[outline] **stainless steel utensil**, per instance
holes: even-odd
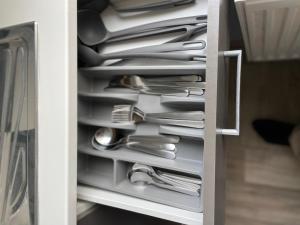
[[[121,78],[116,79],[111,81],[106,89],[111,88],[128,88],[133,90],[137,90],[141,93],[157,95],[162,95],[166,94],[173,95],[180,95],[184,96],[195,95],[203,95],[204,91],[205,83],[195,82],[181,82],[178,77],[178,82],[172,81],[172,77],[168,79],[171,81],[165,80],[169,78],[161,79],[161,82],[159,78],[148,79],[138,76],[135,75],[131,76],[124,76]],[[193,79],[195,77],[188,77]],[[180,76],[183,77],[185,76]]]
[[[95,10],[99,12],[101,12],[105,9],[106,9],[108,5],[111,5],[114,9],[115,10],[119,12],[138,12],[149,11],[167,9],[172,7],[183,6],[181,5],[191,4],[195,2],[195,0],[166,0],[154,3],[145,4],[137,6],[129,7],[125,8],[121,8],[117,6],[113,3],[108,0],[100,0],[102,1],[96,0],[79,0],[78,3],[80,9],[88,9]]]
[[[163,143],[168,143],[175,144],[179,143],[180,139],[180,137],[179,136],[175,136],[167,135],[169,136],[163,135],[128,135],[127,137],[128,141],[133,142],[140,142]]]
[[[122,147],[128,148],[128,149],[137,151],[160,157],[174,160],[176,157],[176,149],[175,151],[171,151],[168,149],[163,148],[168,145],[171,146],[174,144],[162,144],[158,146],[159,145],[150,145],[146,143],[134,142],[128,142],[126,143],[117,145],[111,148],[108,149],[111,150],[116,150]],[[97,150],[109,150],[103,146],[99,145],[95,140],[95,138],[93,138],[92,141],[92,146]]]
[[[96,131],[94,136],[95,136],[97,143],[103,146],[109,147],[124,141],[124,139],[129,142],[148,142],[165,143],[177,144],[180,140],[180,137],[171,135],[129,135],[118,140],[117,139],[117,131],[115,128],[103,127],[101,128],[100,128]]]
[[[198,89],[205,89],[205,87],[206,83],[204,82],[153,82],[145,81],[145,85],[147,85],[149,87],[157,87],[166,86],[171,88],[175,87],[173,88],[181,87],[191,89],[195,88]]]
[[[191,183],[187,181],[178,180],[173,178],[167,177],[163,177],[157,174],[154,168],[151,167],[143,164],[135,163],[132,167],[131,171],[134,172],[142,172],[146,173],[150,176],[164,183],[175,186],[182,186],[190,189],[191,190],[197,191],[200,189],[200,185],[192,183]]]
[[[140,33],[132,34],[124,36],[113,38],[108,39],[105,43],[110,43],[120,41],[138,38],[143,37],[149,34],[149,36],[158,34],[175,33],[176,33],[176,36],[167,42],[165,43],[171,43],[190,40],[193,35],[198,34],[205,33],[207,30],[207,25],[206,20],[202,22],[194,25],[185,25],[175,26],[158,29],[157,28],[157,33],[152,33],[152,30],[150,34],[149,33],[147,33],[151,31]]]
[[[157,186],[157,187],[166,189],[182,193],[194,196],[198,196],[201,194],[197,191],[191,190],[187,188],[179,186],[175,186],[162,183],[159,182],[154,178],[150,176],[146,173],[142,172],[133,172],[128,174],[129,179],[131,183],[137,183]]]
[[[179,138],[175,136],[157,136],[129,135],[118,140],[117,139],[116,130],[113,128],[99,128],[96,132],[94,136],[91,141],[92,146],[98,150],[116,150],[122,147],[125,147],[132,150],[139,151],[146,153],[170,159],[175,159],[177,150],[175,144],[179,142]]]
[[[191,46],[190,44],[185,42],[169,43],[159,45],[151,46],[155,49],[160,48],[162,53],[150,52],[149,47],[144,47],[123,51],[105,54],[100,54],[93,50],[93,49],[78,42],[78,56],[80,60],[90,66],[96,66],[101,65],[104,61],[112,59],[124,59],[141,58],[145,58],[166,59],[171,60],[194,61],[206,61],[206,56],[202,54],[188,54],[190,53],[182,54],[178,54],[171,51],[195,50],[202,50],[203,46],[201,41],[201,46],[196,46],[192,43],[198,44],[199,42],[190,42]]]
[[[177,86],[183,87],[181,86],[197,86],[200,88],[204,89],[205,87],[205,83],[203,82],[198,82],[199,79],[203,79],[200,76],[196,75],[179,76],[175,76],[151,78],[147,78],[141,77],[137,75],[132,75],[130,76],[123,76],[120,78],[115,79],[110,82],[109,86],[112,87],[121,87],[126,85],[130,85],[133,88],[143,88],[146,86],[164,86],[168,85]]]
[[[164,119],[168,119],[185,120],[202,121],[205,119],[205,115],[203,111],[188,111],[184,112],[173,112],[155,113],[147,113],[145,116],[147,120],[147,117]]]
[[[156,115],[156,113],[146,114],[143,111],[136,107],[131,105],[115,105],[112,112],[112,123],[123,123],[134,122],[136,123],[144,121],[153,123],[173,125],[180,126],[196,128],[204,128],[204,114],[202,111],[182,112],[174,112],[168,113],[170,112],[164,113],[160,113]],[[190,114],[194,115],[197,120],[192,120],[188,117],[192,116]],[[177,116],[181,119],[175,119],[175,116]]]
[[[173,160],[176,159],[176,154],[177,150],[173,151],[168,150],[164,149],[160,149],[153,145],[147,145],[144,143],[132,142],[134,143],[127,143],[126,146],[128,149],[142,152],[160,157]],[[173,144],[169,144],[167,145],[171,145]]]
[[[195,184],[200,185],[202,184],[202,180],[199,178],[188,177],[186,176],[175,174],[169,173],[162,171],[158,170],[156,171],[159,177],[164,178],[170,178],[175,180],[182,181]]]
[[[86,45],[91,46],[99,44],[104,42],[112,38],[121,37],[125,40],[127,35],[135,34],[139,34],[144,33],[140,36],[147,36],[156,34],[161,33],[165,33],[164,29],[160,29],[175,26],[198,24],[202,22],[206,22],[207,15],[173,19],[151,23],[138,26],[127,29],[114,32],[109,32],[106,28],[97,11],[85,9],[78,11],[78,36],[81,41]],[[129,38],[132,39],[132,37]]]
[[[145,121],[152,123],[154,123],[162,125],[171,125],[185,127],[194,128],[203,129],[205,125],[204,121],[200,121],[184,120],[169,119],[151,118],[147,118]]]
[[[179,88],[181,87],[175,88],[171,88],[167,86],[156,87],[156,86],[151,87],[137,88],[133,88],[130,86],[122,86],[139,92],[140,93],[151,95],[165,95],[181,97],[188,97],[192,95],[200,96],[204,95],[204,91],[203,89],[197,90],[189,90],[186,88]],[[116,88],[119,88],[117,87],[110,87],[110,86],[105,88],[106,91],[112,91]]]
[[[178,51],[197,50],[201,50],[205,49],[206,45],[206,41],[204,40],[194,40],[190,41],[186,41],[166,43],[141,47],[131,49],[122,51],[115,52],[116,55],[117,54],[125,54],[144,53],[157,53],[174,52]],[[197,54],[201,57],[205,57],[205,55],[203,54]],[[114,54],[115,53],[110,53],[110,54]]]
[[[137,147],[135,146],[142,147],[148,150],[159,151],[161,150],[175,152],[176,154],[176,147],[174,144],[164,143],[137,142],[130,142],[126,139],[122,139],[122,140],[112,144],[109,146],[107,146],[101,145],[101,148],[99,148],[97,146],[98,151],[99,149],[103,150],[103,146],[105,149],[106,150],[114,150],[118,149],[122,147],[128,147],[132,146]],[[100,145],[99,144],[97,140],[100,137],[94,137],[93,140],[93,146],[98,145]]]
[[[143,136],[139,135],[137,139],[134,135],[124,137],[117,140],[116,130],[112,128],[102,127],[97,130],[95,134],[93,139],[95,140],[97,144],[110,149],[117,149],[121,147],[125,144],[132,142],[137,143],[142,143],[143,140],[144,142],[146,147],[151,144],[151,148],[152,147],[156,149],[162,149],[170,151],[176,151],[176,147],[173,143],[163,142],[162,143],[163,140],[178,141],[174,138],[168,137],[170,138],[161,137],[157,136],[157,137],[150,136],[150,138],[147,142],[147,136]],[[157,142],[151,142],[155,138]]]
[[[137,86],[135,86],[135,87],[131,85],[133,90],[140,89],[148,89],[155,90],[166,89],[185,90],[194,91],[195,95],[198,91],[200,93],[196,95],[202,95],[206,85],[204,82],[190,83],[192,82],[147,82],[147,81],[142,84],[143,85]]]
[[[135,77],[136,76],[141,78],[144,80],[152,82],[199,82],[203,81],[203,77],[200,75],[178,75],[168,76],[150,77],[141,77],[137,75],[131,75]],[[130,76],[122,76],[125,77],[132,77]]]

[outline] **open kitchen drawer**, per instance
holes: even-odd
[[[110,66],[82,67],[77,65],[77,2],[73,0],[54,0],[46,3],[29,0],[26,6],[19,0],[12,0],[0,5],[0,28],[31,21],[36,21],[36,36],[38,41],[36,48],[38,72],[36,76],[37,100],[37,170],[36,194],[38,199],[35,210],[37,224],[48,225],[58,224],[65,225],[76,225],[76,197],[81,200],[122,209],[184,224],[194,224],[217,225],[224,224],[224,161],[222,135],[238,135],[239,131],[238,121],[240,113],[236,112],[236,129],[225,129],[227,102],[227,58],[234,57],[241,59],[240,51],[228,52],[227,0],[197,0],[195,5],[136,16],[129,19],[118,17],[110,7],[103,12],[103,19],[108,28],[117,30],[136,25],[165,19],[207,14],[208,18],[207,32],[199,38],[207,41],[206,49],[198,54],[206,53],[206,62],[181,63],[152,60],[135,60]],[[102,91],[113,77],[124,75],[139,75],[147,77],[192,74],[201,75],[205,81],[205,95],[196,98],[167,96],[152,96],[122,92],[108,93]],[[177,135],[181,137],[176,160],[171,160],[128,150],[124,148],[114,151],[97,151],[90,146],[90,141],[97,128],[103,126],[118,128],[125,134],[133,133]],[[156,125],[112,124],[109,118],[113,104],[136,104],[147,112],[169,111],[173,109],[200,110],[205,111],[205,129],[196,129]],[[201,193],[198,197],[160,189],[150,185],[141,190],[130,183],[127,177],[127,171],[136,162],[178,173],[202,177]],[[139,44],[133,40],[101,49],[105,52],[141,46],[145,44],[160,44],[173,37],[168,34],[159,40],[146,39]],[[240,60],[237,69],[238,79],[240,75]]]
[[[79,67],[78,76],[78,198],[84,200],[115,207],[185,224],[224,224],[224,204],[224,162],[222,144],[222,134],[238,135],[238,111],[236,129],[224,129],[226,112],[226,83],[228,79],[226,63],[229,57],[238,57],[237,72],[239,78],[241,54],[238,50],[234,52],[223,51],[228,49],[227,16],[227,5],[225,1],[196,0],[195,4],[188,6],[152,13],[146,13],[136,16],[120,17],[110,7],[102,13],[102,19],[109,29],[113,31],[148,23],[169,19],[181,18],[187,15],[192,16],[208,15],[208,31],[196,38],[207,41],[207,48],[197,53],[207,55],[207,62],[199,62],[187,63],[164,60],[132,60],[111,65],[105,65],[93,67]],[[177,146],[178,152],[175,160],[166,159],[123,148],[115,151],[97,151],[91,146],[91,141],[95,132],[100,127],[110,127],[120,129],[122,134],[177,135],[182,138]],[[158,96],[139,94],[122,90],[111,92],[106,88],[111,80],[121,75],[139,75],[146,78],[153,77],[176,75],[190,75],[192,74],[201,75],[205,83],[205,94],[201,96],[180,97],[163,95]],[[124,124],[111,122],[111,114],[113,106],[119,104],[132,104],[148,113],[181,110],[203,110],[205,114],[205,129],[200,129],[162,125],[137,125],[130,123]],[[140,163],[159,169],[165,169],[175,172],[198,176],[202,178],[201,192],[199,196],[192,196],[147,185],[142,188],[129,182],[128,172],[134,163]],[[139,47],[145,45],[161,44],[172,39],[175,34],[172,33],[156,39],[147,38],[143,41],[130,40],[115,44],[106,45],[100,50],[104,53]],[[237,97],[237,106],[239,101]]]

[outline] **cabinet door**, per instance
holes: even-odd
[[[70,0],[35,1],[8,0],[0,2],[0,26],[1,58],[0,69],[2,101],[1,132],[1,173],[7,175],[9,179],[2,179],[3,187],[0,191],[0,211],[1,224],[10,225],[33,225],[37,224],[44,225],[76,225],[76,85],[76,1]],[[31,185],[29,189],[25,190],[29,207],[25,208],[24,215],[15,220],[11,219],[17,209],[22,209],[21,205],[24,199],[22,195],[23,186]],[[13,156],[12,149],[18,149],[22,148],[18,144],[22,138],[28,141],[24,151],[19,151],[10,162],[11,167],[4,164]],[[27,40],[27,34],[17,31],[11,34],[11,31],[21,29],[28,22],[28,27],[33,29],[32,42]],[[20,122],[18,127],[8,121],[17,121],[19,109],[25,122]],[[21,102],[26,102],[21,109],[14,103]],[[35,136],[34,140],[29,141],[30,133]],[[27,88],[25,94],[30,96],[24,97],[23,87]],[[7,190],[7,196],[3,195],[3,189]],[[34,159],[26,162],[31,155]],[[5,108],[9,108],[11,112],[6,112]],[[15,142],[20,148],[14,148]],[[23,77],[25,71],[29,74]],[[5,198],[8,204],[1,200]],[[35,44],[32,50],[31,43]],[[20,50],[16,50],[19,44]],[[33,61],[26,57],[32,57]],[[11,134],[11,138],[6,136]],[[25,176],[25,181],[21,176]],[[14,176],[19,178],[14,180]]]
[[[0,30],[0,124],[0,224],[8,225],[31,224],[35,224],[36,218],[36,206],[37,200],[36,195],[37,189],[35,183],[36,179],[37,147],[35,143],[36,137],[36,133],[35,84],[36,75],[35,64],[35,52],[36,42],[35,33],[36,27],[35,23],[22,24]]]
[[[208,0],[208,33],[207,70],[206,109],[205,107],[206,115],[205,144],[204,149],[204,169],[205,173],[204,180],[205,185],[204,190],[204,224],[214,225],[220,225],[224,224],[224,215],[225,207],[224,203],[225,195],[225,162],[223,144],[222,128],[224,128],[224,122],[226,111],[227,101],[226,90],[227,75],[225,52],[229,49],[228,26],[228,17],[227,13],[228,7],[228,0]]]

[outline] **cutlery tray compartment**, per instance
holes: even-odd
[[[134,105],[146,113],[156,113],[178,111],[205,111],[205,94],[196,96],[151,95],[141,94],[133,90],[121,88],[107,88],[111,80],[119,76],[128,76],[137,75],[145,78],[165,76],[183,75],[201,75],[205,83],[206,63],[201,61],[179,61],[150,59],[136,59],[132,60],[126,60],[112,64],[108,62],[96,67],[83,67],[78,69],[78,151],[79,156],[78,179],[79,183],[163,204],[195,212],[202,212],[202,184],[200,196],[193,196],[148,185],[141,186],[132,184],[127,177],[128,171],[134,164],[138,163],[182,174],[203,177],[203,171],[204,129],[167,125],[153,124],[145,122],[134,124],[133,122],[117,123],[112,123],[112,110],[115,105]],[[97,150],[92,147],[91,140],[99,127],[117,128],[119,136],[134,135],[173,135],[180,136],[180,141],[176,146],[176,159],[172,160],[121,147],[117,150]],[[207,0],[196,0],[195,5],[183,7],[179,9],[153,12],[148,12],[127,17],[120,16],[109,6],[101,15],[104,23],[110,32],[149,23],[190,16],[197,16],[207,14]],[[103,54],[140,47],[161,44],[175,38],[174,34],[166,34],[159,37],[150,37],[134,40],[103,44],[98,50]],[[206,40],[206,33],[190,39]],[[197,54],[205,54],[207,49],[192,51]]]
[[[202,186],[201,189],[200,196],[192,196],[174,191],[168,190],[151,185],[137,185],[130,182],[128,178],[128,172],[135,162],[119,160],[112,160],[107,158],[91,156],[83,154],[79,154],[78,181],[80,183],[117,192],[136,197],[144,199],[187,210],[197,212],[202,212]]]
[[[105,88],[113,77],[89,76],[81,72],[79,80],[83,80],[79,84],[78,113],[78,149],[80,157],[87,155],[93,158],[98,158],[101,160],[90,160],[90,163],[103,164],[104,170],[106,174],[110,172],[110,181],[113,180],[113,184],[106,182],[109,179],[104,174],[93,171],[94,169],[103,167],[88,165],[88,169],[78,171],[78,180],[80,183],[121,193],[191,211],[198,212],[202,211],[202,197],[192,196],[169,190],[158,188],[152,185],[148,185],[142,187],[131,184],[127,177],[128,170],[134,163],[138,163],[188,174],[202,176],[203,174],[203,140],[204,130],[194,128],[154,124],[144,122],[136,124],[132,123],[112,123],[111,116],[113,106],[117,104],[133,104],[142,110],[147,113],[178,111],[204,111],[205,95],[184,97],[174,96],[160,96],[140,94],[121,89],[117,89],[113,91],[106,91]],[[91,141],[96,131],[100,127],[106,127],[117,128],[119,136],[126,136],[130,134],[145,135],[151,135],[168,134],[181,136],[180,142],[176,145],[177,151],[175,160],[163,158],[138,151],[132,150],[122,147],[115,151],[103,150],[96,150],[91,146]],[[201,72],[196,73],[202,76],[205,82],[205,75]],[[111,162],[109,168],[114,170],[109,170],[107,162]],[[101,177],[107,180],[102,182]]]
[[[116,189],[120,192],[130,195],[145,199],[156,202],[172,206],[179,208],[185,209],[190,211],[201,212],[202,209],[201,192],[199,197],[195,196],[192,196],[174,191],[161,188],[151,185],[132,184],[128,178],[128,173],[134,163],[123,161],[116,161]],[[202,193],[202,187],[201,190]]]
[[[83,178],[83,182],[89,183],[91,185],[96,186],[100,186],[104,188],[109,189],[114,186],[114,175],[113,177],[114,171],[114,161],[111,159],[98,157],[94,157],[86,154],[79,154],[78,157],[78,180],[80,183]]]
[[[99,157],[110,158],[114,160],[122,160],[136,163],[146,164],[150,166],[159,167],[163,167],[167,169],[190,174],[201,176],[203,175],[203,142],[202,140],[187,138],[181,138],[180,142],[176,144],[177,152],[177,156],[174,160],[163,158],[137,151],[132,150],[122,147],[117,150],[112,151],[106,150],[96,150],[92,147],[91,142],[93,135],[97,129],[97,127],[83,126],[79,126],[78,139],[78,149],[79,153],[86,154],[93,156]],[[128,131],[123,130],[120,134],[124,135],[128,134]]]

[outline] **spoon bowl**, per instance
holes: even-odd
[[[96,142],[101,145],[107,147],[114,146],[116,143],[117,138],[117,134],[116,129],[104,127],[102,127],[97,130],[94,136]]]
[[[94,45],[104,42],[109,38],[109,33],[100,17],[99,13],[95,11],[91,10],[79,10],[78,13],[78,36],[81,41],[87,45],[91,46]]]
[[[154,184],[155,186],[155,183],[152,177],[147,174],[148,173],[134,171],[130,171],[128,175],[128,177],[131,183],[142,186],[147,185]]]

